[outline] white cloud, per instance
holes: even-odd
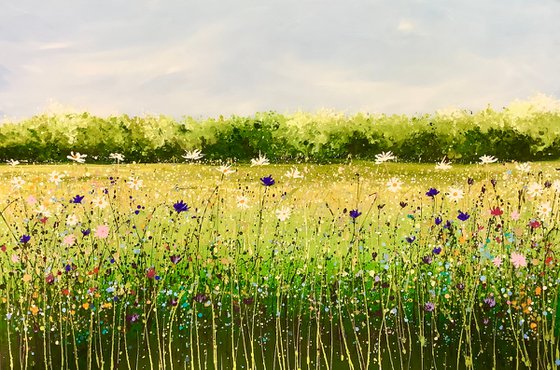
[[[401,32],[406,33],[412,32],[415,29],[415,25],[410,21],[405,19],[401,19],[399,22],[397,29],[397,30]]]

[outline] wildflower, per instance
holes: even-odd
[[[519,163],[516,165],[516,169],[521,172],[526,173],[530,172],[531,168],[531,164],[528,162],[524,162],[526,163]]]
[[[140,318],[140,315],[138,313],[134,313],[126,316],[127,321],[132,324],[133,323],[137,322]]]
[[[510,258],[510,260],[512,263],[516,268],[525,267],[527,266],[527,262],[525,257],[523,254],[515,252],[512,252]]]
[[[191,151],[186,151],[184,155],[182,155],[183,158],[187,160],[197,160],[201,159],[204,155],[205,154],[202,154],[200,149],[195,149]]]
[[[553,181],[551,185],[552,187],[556,192],[560,192],[560,179],[557,179]]]
[[[31,237],[31,236],[25,234],[20,237],[20,241],[22,244],[26,244],[30,241]]]
[[[227,176],[235,172],[236,171],[230,168],[232,167],[228,165],[224,165],[217,168],[218,173],[219,172],[223,174],[221,175]]]
[[[409,243],[413,243],[415,241],[416,237],[414,236],[408,236],[407,238],[406,236],[406,241]]]
[[[71,234],[69,234],[63,238],[63,244],[67,246],[71,246],[75,244],[76,239],[75,235]]]
[[[380,164],[388,161],[395,160],[396,158],[391,151],[387,151],[389,152],[383,152],[379,154],[375,155],[375,164]]]
[[[529,222],[529,226],[533,229],[536,229],[540,227],[541,225],[542,224],[538,221],[536,220],[532,220]]]
[[[488,297],[483,300],[484,304],[489,308],[493,308],[496,304],[496,302],[494,298],[492,297]]]
[[[109,158],[117,161],[117,163],[124,161],[125,157],[123,154],[119,153],[111,153],[109,156]]]
[[[93,203],[94,207],[101,209],[103,209],[107,207],[108,205],[108,203],[103,196],[99,196],[94,199],[92,203]]]
[[[425,311],[430,312],[434,311],[435,308],[435,304],[431,302],[426,302],[424,306]]]
[[[107,225],[99,225],[96,229],[94,235],[99,238],[102,239],[104,239],[108,237],[109,231],[109,226]]]
[[[464,194],[463,190],[454,187],[450,187],[448,191],[447,196],[451,201],[455,201],[456,202],[463,198]]]
[[[452,162],[447,162],[445,158],[440,161],[442,162],[437,163],[435,167],[436,170],[448,170],[452,168],[451,163]]]
[[[50,173],[48,181],[55,184],[55,185],[59,185],[62,181],[65,176],[65,175],[60,173],[56,171],[54,171]]]
[[[10,159],[6,161],[8,165],[13,166],[19,165],[21,163],[18,160]]]
[[[91,232],[92,231],[88,228],[89,229],[82,229],[81,232],[84,237],[89,235]]]
[[[519,220],[520,216],[520,213],[516,210],[514,210],[511,214],[510,216],[512,220],[516,221]]]
[[[17,176],[18,177],[14,177],[11,181],[12,187],[14,190],[18,190],[22,188],[22,187],[26,182],[21,177]]]
[[[433,247],[432,253],[436,255],[439,255],[441,253],[442,249],[441,247],[435,247],[434,249]]]
[[[78,224],[79,220],[77,216],[74,214],[72,214],[67,216],[66,223],[68,226],[72,226],[72,227]]]
[[[436,189],[434,188],[430,188],[426,194],[428,196],[434,198],[437,194],[441,193]]]
[[[540,204],[537,208],[536,212],[539,217],[543,218],[548,216],[551,212],[551,206],[549,202],[545,202],[545,203]]]
[[[428,255],[422,258],[423,263],[426,264],[431,264],[432,262],[432,257]]]
[[[490,214],[495,217],[500,216],[504,213],[503,212],[499,207],[495,207],[490,209]]]
[[[464,221],[465,221],[470,218],[470,215],[467,213],[466,212],[464,213],[461,211],[459,211],[459,215],[457,217],[459,220]]]
[[[237,207],[243,209],[247,209],[249,208],[248,201],[249,203],[249,199],[245,196],[242,195],[237,197]]]
[[[436,217],[435,219],[435,223],[436,225],[440,225],[442,222],[442,218],[440,217]]]
[[[177,264],[182,258],[181,256],[177,255],[174,255],[170,256],[170,259],[173,264]]]
[[[356,208],[355,210],[351,210],[349,213],[349,216],[353,219],[355,219],[361,215],[363,213],[359,212]]]
[[[189,209],[188,205],[181,200],[182,201],[176,202],[173,206],[173,207],[177,213],[185,212],[189,210]]]
[[[259,157],[255,159],[251,159],[251,167],[257,166],[268,165],[269,165],[269,160],[265,157],[267,156],[263,155],[259,152]]]
[[[287,220],[291,215],[291,209],[287,207],[283,207],[280,209],[276,210],[276,217],[282,222]]]
[[[493,263],[495,267],[499,268],[501,265],[503,261],[502,262],[502,258],[501,256],[497,256],[492,260],[492,264]]]
[[[471,186],[474,184],[474,179],[469,177],[467,180],[468,185]]]
[[[72,151],[71,153],[67,158],[78,163],[85,163],[85,159],[87,156],[88,155],[82,154],[81,154],[78,152],[76,152],[76,153]]]
[[[260,179],[261,183],[265,186],[271,186],[275,184],[275,180],[273,179],[271,175],[264,177]]]
[[[479,157],[481,165],[482,164],[488,164],[497,162],[498,159],[496,157],[487,155],[482,155],[484,156]]]
[[[290,170],[289,170],[285,173],[285,177],[294,179],[298,178],[302,178],[305,176],[295,167]]]
[[[127,183],[128,187],[134,190],[138,190],[142,187],[143,183],[143,180],[142,180],[137,177],[130,177],[128,182]]]
[[[541,195],[543,191],[543,187],[540,183],[534,182],[527,186],[527,194],[532,197],[537,197]]]
[[[156,276],[156,271],[154,267],[149,267],[146,273],[147,278],[152,279],[154,279]]]
[[[84,196],[76,195],[75,198],[74,196],[70,202],[71,203],[77,204],[81,204],[81,203],[84,198]]]
[[[390,179],[389,179],[386,185],[389,191],[394,192],[396,192],[400,190],[402,186],[402,183],[398,177],[394,177]]]

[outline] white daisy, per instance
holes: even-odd
[[[456,202],[463,198],[464,194],[463,190],[460,189],[455,187],[451,187],[448,189],[447,196],[451,201],[455,201]]]
[[[448,170],[452,168],[451,163],[452,162],[447,162],[444,157],[441,162],[437,163],[435,167],[436,170]]]
[[[128,187],[134,190],[139,190],[143,185],[143,180],[142,180],[137,177],[130,177],[128,182],[127,183]]]
[[[237,196],[237,207],[243,209],[248,209],[249,207],[249,203],[248,205],[249,200],[246,196],[240,195],[242,196]]]
[[[6,161],[8,165],[13,166],[19,165],[21,163],[17,160],[11,159]]]
[[[551,206],[549,202],[546,202],[539,205],[536,210],[537,215],[542,218],[546,217],[550,214],[552,210]]]
[[[276,210],[276,217],[282,222],[287,220],[291,215],[291,209],[286,207],[282,207],[281,209]]]
[[[497,162],[498,160],[497,158],[493,156],[484,155],[480,157],[479,157],[481,165],[482,164],[488,164]]]
[[[534,182],[527,186],[527,194],[532,197],[537,197],[541,195],[544,189],[542,184],[535,182]]]
[[[78,217],[74,214],[72,214],[68,216],[66,220],[66,224],[69,226],[75,226],[77,225],[79,221]]]
[[[51,182],[55,184],[55,185],[59,185],[62,181],[65,176],[65,175],[60,173],[56,171],[54,171],[50,173],[49,178],[49,182]]]
[[[231,166],[229,165],[223,165],[216,169],[219,172],[226,176],[227,176],[235,172],[235,170],[231,169]]]
[[[18,177],[14,177],[11,181],[12,188],[15,190],[18,190],[22,188],[22,187],[26,182],[21,177],[17,176]]]
[[[391,160],[395,160],[396,158],[391,151],[387,151],[389,152],[383,152],[379,154],[375,155],[375,164],[380,164]]]
[[[95,198],[92,203],[94,207],[101,209],[103,209],[107,207],[108,206],[108,202],[106,201],[104,197],[100,196],[100,197]]]
[[[293,168],[289,170],[285,173],[285,177],[294,179],[299,178],[304,178],[304,176],[296,167]]]
[[[394,192],[396,192],[400,190],[402,186],[402,182],[398,177],[394,177],[390,179],[389,179],[386,185],[389,191]]]
[[[182,155],[183,158],[187,160],[198,160],[202,158],[204,156],[199,149],[195,149],[191,151],[186,151],[184,155]]]
[[[521,172],[526,173],[530,172],[531,168],[531,164],[528,162],[524,162],[526,163],[519,163],[516,165],[516,169]]]
[[[117,162],[121,162],[124,161],[125,157],[123,154],[119,153],[111,153],[109,156],[110,159],[113,159],[117,161]]]
[[[251,159],[251,167],[256,166],[269,165],[269,161],[266,157],[266,156],[259,153],[259,157],[255,159]]]
[[[85,159],[87,156],[88,155],[82,154],[81,154],[78,152],[76,152],[76,153],[72,151],[71,153],[67,158],[78,163],[85,163]]]

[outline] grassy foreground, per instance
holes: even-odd
[[[433,165],[355,163],[340,165],[284,165],[220,167],[194,164],[17,166],[0,168],[0,368],[72,368],[303,369],[514,368],[552,369],[560,365],[558,309],[558,236],[560,176],[555,163],[471,165],[436,171]]]

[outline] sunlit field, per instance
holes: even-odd
[[[332,165],[294,164],[284,165],[257,161],[253,164],[124,164],[6,165],[0,167],[0,368],[95,369],[334,369],[552,369],[560,365],[558,306],[559,199],[560,175],[558,162],[454,165],[354,162]]]

